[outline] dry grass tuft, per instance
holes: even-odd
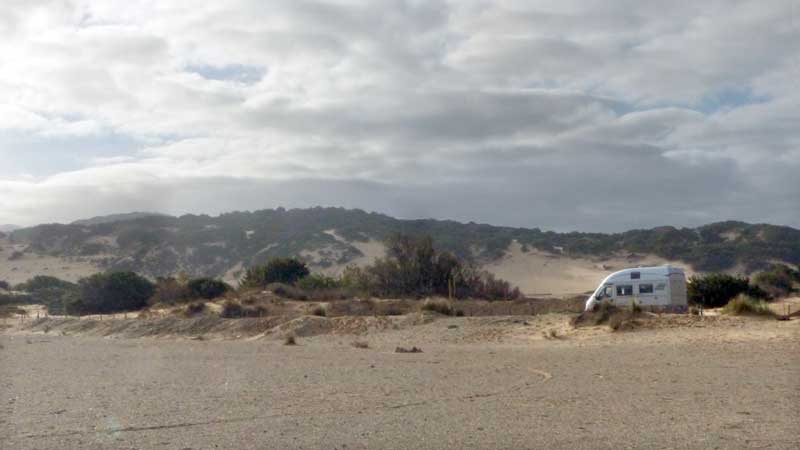
[[[422,349],[415,346],[414,346],[410,348],[406,348],[398,346],[395,350],[396,353],[423,353]]]
[[[311,314],[315,316],[324,317],[328,316],[327,315],[327,311],[325,307],[321,305],[317,305],[311,310]]]
[[[359,349],[368,349],[370,344],[366,341],[360,340],[356,340],[351,343],[352,346]]]
[[[246,307],[237,301],[233,300],[226,300],[220,313],[221,317],[226,318],[262,317],[267,315],[267,309],[262,306],[248,306]]]
[[[440,314],[451,316],[455,314],[455,310],[449,301],[441,299],[426,299],[419,308],[423,311],[429,311],[436,312]]]
[[[182,312],[183,316],[188,317],[193,317],[202,314],[206,312],[206,304],[203,302],[195,302],[197,303],[192,303],[188,305],[184,308]]]
[[[620,308],[608,302],[603,302],[593,311],[586,311],[571,320],[571,324],[575,327],[607,324],[612,331],[619,331],[630,330],[638,327],[639,323],[638,318],[642,316],[642,310],[640,306],[634,303],[631,304],[631,308]]]
[[[296,339],[295,335],[291,334],[290,334],[285,337],[284,344],[288,346],[292,346],[297,345]]]
[[[770,317],[774,317],[776,315],[770,309],[766,302],[754,299],[744,294],[741,294],[730,301],[723,307],[721,311],[723,314],[734,315],[749,315]]]

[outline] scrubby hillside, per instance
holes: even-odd
[[[67,225],[49,224],[13,231],[7,242],[29,255],[65,258],[79,262],[90,262],[100,269],[127,269],[154,276],[184,271],[193,276],[226,276],[230,280],[243,267],[264,262],[273,257],[298,256],[306,260],[314,270],[335,271],[350,263],[363,264],[383,255],[383,240],[398,232],[414,235],[431,235],[439,248],[476,261],[480,264],[523,277],[530,270],[544,270],[550,260],[580,261],[587,270],[608,271],[616,264],[606,265],[605,260],[621,264],[673,261],[688,265],[697,271],[735,270],[746,273],[759,269],[774,261],[800,264],[800,231],[789,227],[735,222],[721,222],[693,229],[666,227],[612,234],[546,231],[439,220],[400,220],[381,214],[337,208],[279,209],[250,212],[233,212],[218,216],[188,215],[177,217],[141,214],[113,216],[113,220],[96,218]],[[526,283],[511,276],[510,280],[525,287]],[[579,269],[575,276],[587,276]],[[589,287],[598,280],[590,279]]]

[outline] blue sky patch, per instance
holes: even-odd
[[[259,82],[266,72],[265,67],[239,64],[231,64],[222,66],[202,65],[190,65],[186,67],[186,71],[198,74],[205,79],[223,81],[234,81],[246,84],[253,84]]]

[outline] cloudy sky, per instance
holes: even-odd
[[[453,1],[419,0],[315,2],[299,0],[153,1],[3,0],[0,13],[0,223],[34,224],[136,210],[180,213],[323,205],[365,208],[405,218],[433,217],[560,230],[608,231],[667,224],[696,225],[726,218],[800,226],[800,4],[796,0],[718,1]]]

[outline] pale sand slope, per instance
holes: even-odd
[[[602,280],[612,272],[626,268],[644,266],[654,266],[669,264],[684,268],[689,276],[694,273],[687,264],[675,261],[669,261],[653,255],[642,255],[634,257],[619,257],[601,259],[573,258],[532,249],[523,253],[520,243],[513,241],[504,257],[485,266],[487,270],[519,287],[527,295],[556,295],[577,294],[595,289]]]
[[[26,253],[20,259],[8,260],[14,251],[22,251],[25,246],[13,245],[6,239],[0,239],[0,279],[15,284],[23,282],[37,275],[47,275],[74,282],[83,277],[88,276],[101,270],[93,261],[93,258],[86,257],[80,258],[65,258]]]
[[[339,276],[348,265],[353,265],[361,267],[373,264],[376,259],[382,258],[386,256],[386,247],[382,242],[372,239],[365,242],[352,241],[348,241],[340,235],[334,230],[326,230],[325,232],[333,237],[337,240],[357,248],[363,254],[345,264],[337,264],[327,267],[311,267],[316,272],[320,272],[330,276]]]

